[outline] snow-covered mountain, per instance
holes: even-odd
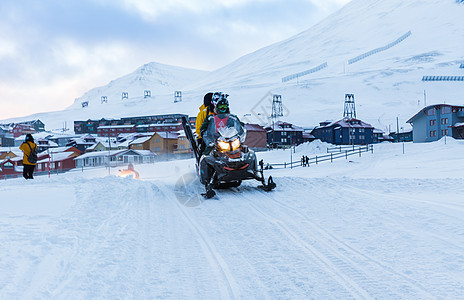
[[[75,99],[74,104],[69,108],[82,108],[82,102],[88,102],[89,108],[96,107],[101,103],[101,97],[106,96],[110,105],[115,103],[122,102],[122,93],[126,92],[129,98],[126,101],[146,99],[143,94],[145,90],[149,91],[154,95],[172,94],[174,91],[179,90],[185,86],[200,77],[204,76],[208,72],[172,66],[152,62],[142,66],[132,73],[114,80],[105,86],[95,88],[85,93],[82,97]]]
[[[356,98],[357,117],[382,129],[395,124],[397,116],[402,124],[426,104],[439,103],[464,104],[464,82],[422,82],[422,76],[445,75],[464,75],[462,46],[464,42],[464,5],[454,0],[370,0],[354,0],[340,10],[306,31],[281,42],[266,47],[242,57],[231,63],[212,72],[204,72],[171,67],[153,63],[145,65],[133,73],[113,81],[106,86],[94,89],[77,99],[73,105],[65,111],[36,115],[46,123],[48,128],[60,127],[64,121],[71,122],[77,119],[172,113],[196,114],[204,93],[215,89],[230,93],[231,109],[246,121],[265,123],[271,111],[270,104],[271,94],[280,94],[284,105],[285,119],[303,126],[312,126],[323,120],[342,118],[344,93],[354,93]],[[174,90],[183,91],[182,103],[174,103]],[[153,97],[146,99],[142,98],[144,90],[150,90]],[[121,92],[129,92],[129,99],[122,100]],[[108,96],[108,103],[101,103],[101,96]],[[83,101],[88,101],[89,106],[85,108],[80,107]],[[284,81],[295,74],[300,76]]]

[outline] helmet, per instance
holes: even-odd
[[[221,92],[215,92],[212,96],[212,97],[211,101],[215,108],[217,105],[219,100],[224,99],[226,99],[227,101],[228,94],[224,94]]]
[[[212,92],[208,92],[210,93],[205,94],[204,99],[204,106],[207,107],[211,105],[212,97],[213,93]]]

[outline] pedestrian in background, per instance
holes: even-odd
[[[33,174],[35,166],[37,162],[37,145],[34,141],[33,137],[31,134],[27,134],[24,142],[20,145],[19,149],[23,151],[23,177],[26,179],[33,179]]]

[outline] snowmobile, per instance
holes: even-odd
[[[208,130],[203,137],[207,145],[211,148],[211,152],[201,157],[191,128],[188,123],[186,117],[182,117],[182,123],[183,127],[196,159],[196,167],[201,183],[205,185],[206,192],[202,195],[208,199],[214,197],[216,193],[213,189],[221,189],[241,186],[240,185],[242,181],[252,179],[258,180],[262,185],[258,186],[265,191],[272,191],[276,186],[271,175],[266,182],[263,172],[263,161],[259,162],[259,170],[255,153],[245,145],[243,144],[246,134],[245,130],[237,118],[230,118],[225,126],[220,128],[215,133],[215,130]]]

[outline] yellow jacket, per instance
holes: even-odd
[[[35,142],[27,141],[29,142],[25,142],[20,145],[19,149],[23,151],[24,155],[23,156],[23,165],[36,165],[36,163],[32,164],[28,161],[28,157],[31,153],[31,148],[37,150],[37,144],[33,143]],[[30,146],[30,147],[27,145],[28,143]]]
[[[197,139],[201,138],[200,131],[202,125],[207,116],[210,115],[214,114],[213,111],[209,111],[207,107],[203,104],[199,107],[200,112],[198,114],[196,119],[196,123],[195,127],[196,131]]]

